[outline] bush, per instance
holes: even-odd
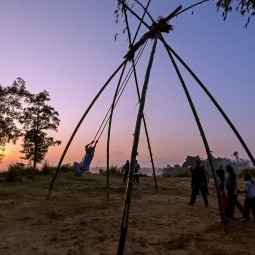
[[[45,161],[42,167],[42,169],[41,174],[44,175],[49,175],[51,171],[51,168],[46,161]]]
[[[175,177],[190,177],[191,176],[190,171],[191,170],[185,169],[177,172],[176,173]]]
[[[111,166],[109,170],[109,174],[112,175],[122,175],[121,170],[122,169],[116,166]],[[100,168],[99,170],[99,174],[103,174],[103,175],[107,173],[107,170],[104,170]]]
[[[16,182],[18,179],[17,171],[15,169],[12,169],[8,170],[5,174],[5,181],[8,182]]]
[[[15,182],[22,179],[20,173],[24,170],[25,166],[23,163],[15,163],[17,164],[12,164],[8,166],[8,170],[5,174],[5,181],[8,182]]]
[[[74,168],[72,164],[70,163],[66,164],[64,164],[60,167],[60,171],[63,172],[73,172],[74,170]]]
[[[248,174],[252,176],[255,176],[255,169],[253,168],[245,168],[241,170],[239,174],[239,177],[244,177],[245,174]]]
[[[54,173],[57,169],[57,167],[51,166],[46,162],[45,161],[42,167],[41,174],[44,175],[54,174]],[[69,163],[70,164],[64,164],[60,166],[59,171],[60,172],[73,172],[74,170],[73,166]]]
[[[191,176],[190,171],[186,168],[177,168],[179,169],[171,168],[172,167],[163,169],[163,173],[162,176],[165,177],[179,177],[177,178],[184,177],[189,177]]]
[[[28,179],[34,179],[34,177],[38,174],[38,170],[30,167],[25,167],[25,164],[23,163],[16,163],[8,166],[8,171],[4,173],[5,175],[5,181],[9,182],[13,182],[20,181],[25,178]]]

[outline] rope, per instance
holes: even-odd
[[[101,137],[108,122],[109,122],[109,117],[111,116],[108,116],[110,112],[111,108],[110,106],[98,130],[94,138],[94,141],[99,141],[99,140]],[[120,98],[122,95],[132,74],[134,70],[131,66],[120,88],[118,93],[118,97],[114,106],[114,108],[115,108],[120,99]],[[135,61],[135,65],[138,63],[146,45],[145,43],[142,48],[139,51]],[[101,133],[100,131],[101,129]]]

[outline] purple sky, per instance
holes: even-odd
[[[45,89],[49,92],[52,99],[50,103],[59,113],[61,121],[59,132],[53,134],[54,138],[62,141],[62,145],[49,150],[46,159],[51,166],[57,164],[70,136],[82,115],[99,90],[123,60],[128,48],[127,36],[122,34],[123,19],[116,26],[113,12],[117,1],[67,0],[0,0],[0,29],[1,33],[0,48],[0,83],[5,86],[9,85],[18,77],[23,78],[29,91],[37,93]],[[190,10],[171,20],[174,29],[171,33],[164,35],[167,42],[191,68],[205,85],[224,110],[247,144],[253,154],[255,154],[254,110],[255,106],[254,66],[255,24],[253,19],[247,29],[243,28],[246,20],[234,11],[224,23],[221,17],[221,13],[216,11],[215,0],[193,8],[193,16]],[[162,44],[158,42],[149,85],[145,107],[146,118],[156,168],[183,162],[187,155],[206,157],[205,149],[189,105],[177,76]],[[239,142],[220,114],[201,89],[186,71],[178,64],[192,97],[214,156],[230,158],[233,151],[238,151],[242,158],[249,159]],[[134,79],[131,78],[120,100],[113,117],[110,164],[119,165],[129,159],[133,141],[133,136],[138,108]],[[85,144],[92,141],[111,104],[120,73],[109,85],[88,115],[75,137],[65,158],[64,163],[79,161],[83,156]],[[155,19],[160,15],[165,17],[182,3],[184,9],[197,1],[180,1],[152,0],[149,11]],[[142,87],[153,41],[149,41],[137,66],[139,86]],[[105,165],[107,127],[99,142],[92,166]],[[150,166],[150,162],[144,129],[142,126],[139,147],[139,161],[142,167]],[[12,163],[21,162],[18,146],[8,145],[5,157],[0,168]],[[133,36],[137,27],[137,19],[131,16],[130,23]],[[148,30],[143,26],[138,37],[139,38]],[[141,16],[142,10],[137,6],[134,10]],[[113,38],[116,33],[120,33],[116,42]],[[148,1],[142,1],[145,5]],[[147,17],[147,23],[151,24]]]

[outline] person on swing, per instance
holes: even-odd
[[[85,146],[85,155],[79,164],[79,162],[74,162],[74,170],[75,168],[74,175],[77,176],[81,176],[81,171],[89,172],[89,170],[90,164],[94,156],[95,149],[98,142],[98,139],[96,142],[92,141],[92,142],[86,145]],[[94,146],[93,144],[94,142]]]

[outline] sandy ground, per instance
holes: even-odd
[[[121,177],[110,177],[110,197],[106,198],[106,176],[98,175],[84,175],[80,177],[75,177],[70,173],[60,173],[49,200],[45,200],[51,177],[37,177],[33,180],[29,180],[14,184],[1,182],[0,191],[0,254],[9,255],[74,255],[110,255],[117,254],[120,235],[120,230],[124,206],[125,192],[125,187],[122,183]],[[190,193],[190,179],[157,178],[158,194],[155,190],[153,177],[142,177],[140,184],[135,184],[132,197],[128,228],[124,254],[131,255],[203,254],[255,254],[255,226],[253,222],[245,223],[240,221],[241,215],[236,211],[236,219],[230,222],[228,226],[228,232],[226,235],[219,219],[217,202],[213,185],[210,183],[209,207],[204,207],[201,195],[197,200],[194,207],[188,205]],[[243,196],[239,200],[243,203]]]

